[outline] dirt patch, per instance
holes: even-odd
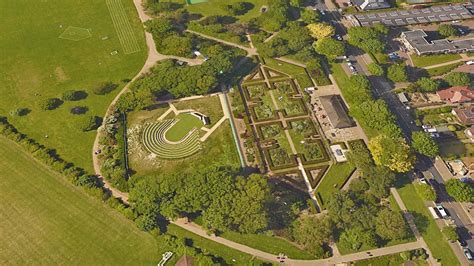
[[[58,82],[62,82],[66,81],[70,79],[66,74],[63,68],[59,66],[55,68],[54,74]]]

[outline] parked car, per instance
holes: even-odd
[[[440,204],[436,204],[436,209],[443,218],[448,218],[449,216],[447,212],[444,207]]]
[[[433,178],[429,179],[428,180],[429,184],[434,188],[432,189],[439,190],[439,186],[440,187],[438,182]]]
[[[321,15],[324,15],[322,16],[326,15],[326,14],[324,10],[320,10]]]
[[[424,178],[420,178],[419,181],[420,183],[424,184],[428,184],[426,179],[423,177]]]
[[[466,258],[471,261],[474,259],[469,248],[464,248],[463,251]]]
[[[460,28],[458,28],[458,31],[460,35],[465,35],[465,31]]]
[[[471,61],[467,61],[466,64],[469,65],[474,65],[474,60],[469,60]]]
[[[430,133],[430,136],[433,138],[439,138],[440,136],[440,134],[436,132],[432,133]]]
[[[430,125],[422,125],[421,127],[425,130],[432,128],[432,126]]]
[[[342,41],[343,40],[341,36],[338,34],[337,34],[333,37],[336,37],[334,38],[340,41]]]
[[[413,177],[417,179],[419,179],[424,178],[424,177],[423,173],[419,170],[418,169],[414,169],[413,173]]]
[[[460,177],[460,181],[464,183],[470,183],[471,181],[470,177],[466,176],[465,176],[461,178]]]

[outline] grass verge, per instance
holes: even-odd
[[[456,60],[461,59],[461,56],[458,54],[442,54],[438,55],[425,55],[421,56],[417,55],[411,55],[411,58],[415,67],[424,67],[433,65],[440,64]]]
[[[339,190],[347,180],[356,168],[346,161],[345,163],[338,163],[334,164],[330,167],[328,171],[317,188],[315,193],[320,201],[320,205],[324,208],[325,205],[330,195]]]

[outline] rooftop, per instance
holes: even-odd
[[[437,93],[441,100],[446,101],[448,101],[452,103],[457,103],[468,102],[474,100],[474,91],[470,88],[467,86],[457,86],[438,91]]]
[[[420,54],[429,53],[433,53],[452,52],[474,50],[474,38],[468,39],[456,40],[452,41],[445,39],[430,41],[427,40],[427,34],[422,30],[418,29],[416,30],[403,32],[401,36]]]
[[[353,122],[347,113],[343,103],[341,97],[337,95],[328,95],[319,97],[321,104],[325,111],[327,115],[330,122],[334,128],[344,128],[353,126]]]
[[[414,24],[434,23],[435,22],[458,20],[474,18],[474,16],[471,9],[474,9],[473,5],[446,5],[444,6],[435,6],[421,9],[401,10],[397,10],[382,12],[363,14],[349,15],[349,19],[359,26],[368,26],[380,23],[390,26],[402,26]]]
[[[360,9],[365,10],[371,10],[378,9],[389,8],[390,6],[390,5],[387,1],[383,0],[353,0],[354,4],[358,6]]]

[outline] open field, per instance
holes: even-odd
[[[5,115],[17,108],[27,108],[31,111],[24,117],[14,116],[8,118],[18,129],[47,146],[55,149],[63,158],[91,171],[91,149],[96,132],[82,132],[79,128],[79,123],[83,115],[72,115],[69,110],[75,106],[87,106],[87,115],[103,116],[107,107],[115,95],[125,84],[122,80],[132,78],[142,66],[146,56],[146,51],[142,27],[131,0],[122,0],[123,10],[128,17],[130,26],[141,52],[125,55],[105,1],[101,0],[81,1],[66,0],[62,1],[40,1],[33,3],[25,1],[13,1],[0,1],[0,10],[9,10],[0,16],[0,23],[3,29],[0,39],[0,45],[3,55],[0,64],[0,84],[0,114]],[[81,90],[87,93],[87,97],[79,101],[65,101],[57,110],[45,111],[38,107],[38,103],[53,97],[61,98],[62,93],[67,90]],[[94,95],[91,89],[101,82],[112,82],[120,86],[112,92],[102,96]],[[59,38],[64,32],[69,39]],[[80,28],[71,32],[70,26]],[[80,40],[70,40],[71,36]],[[88,31],[91,36],[85,39]],[[110,54],[117,50],[116,56]]]
[[[223,7],[224,3],[229,5],[238,2],[242,2],[239,0],[228,0],[224,1],[220,0],[209,0],[209,1],[202,3],[187,5],[186,8],[190,13],[196,13],[200,14],[204,16],[227,15],[228,14]],[[260,8],[265,5],[267,5],[268,0],[253,0],[248,2],[252,2],[253,8],[246,13],[240,16],[236,16],[238,20],[243,21],[241,22],[246,22],[253,18],[260,16]],[[172,2],[185,3],[185,0],[173,0]]]
[[[439,64],[461,59],[461,56],[458,54],[441,54],[439,55],[429,55],[425,56],[411,55],[411,58],[415,67],[424,67]]]
[[[0,230],[2,237],[0,244],[0,259],[3,263],[14,265],[37,264],[58,264],[107,265],[114,264],[127,265],[152,264],[156,263],[164,250],[158,246],[156,241],[151,235],[138,230],[134,224],[112,209],[69,184],[64,178],[48,170],[42,165],[37,162],[14,143],[0,137],[0,175],[3,179],[0,183],[0,214],[2,218],[0,222]]]
[[[196,117],[192,115],[187,113],[183,113],[176,116],[175,119],[178,120],[166,133],[165,136],[167,140],[176,142],[181,140],[188,135],[191,130],[195,129],[199,130],[203,125],[203,122]]]
[[[315,193],[318,199],[322,199],[322,202],[319,202],[322,207],[324,207],[330,195],[340,190],[341,187],[351,175],[355,169],[350,163],[344,162],[346,163],[336,163],[331,166],[319,185],[316,190]]]
[[[415,223],[431,251],[434,258],[440,259],[440,262],[444,265],[459,265],[457,258],[444,238],[443,235],[430,214],[422,199],[417,194],[413,185],[405,178],[404,183],[397,189],[402,199],[408,210],[414,217]]]

